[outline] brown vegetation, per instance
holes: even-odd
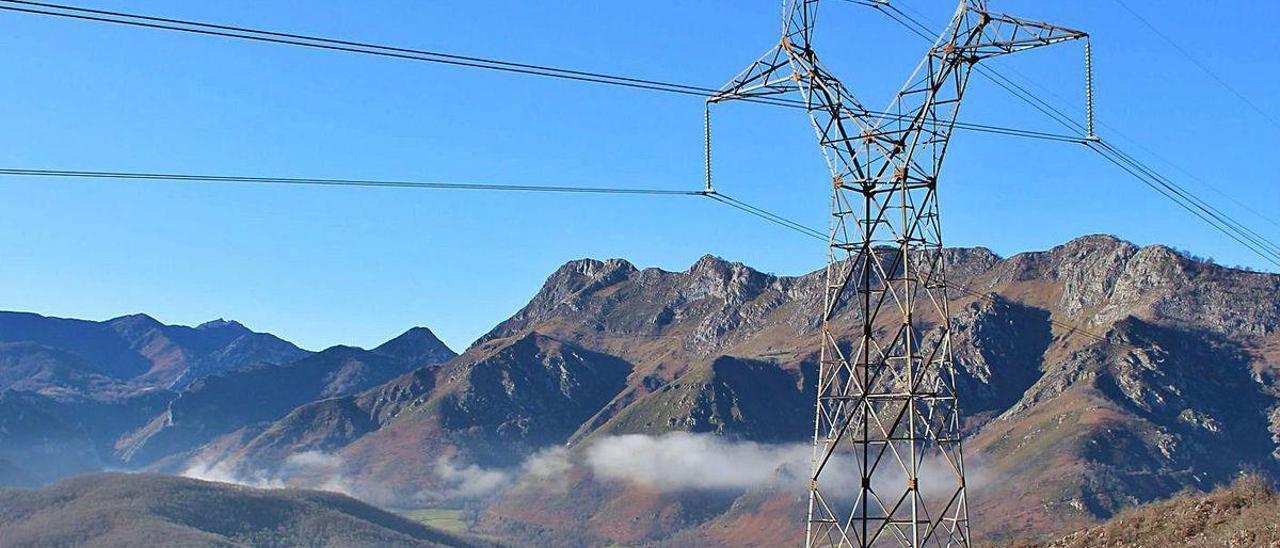
[[[1044,548],[1148,548],[1182,546],[1189,547],[1280,547],[1280,496],[1263,478],[1245,475],[1228,486],[1206,493],[1186,493],[1165,501],[1125,511],[1104,524],[1074,533],[1058,540],[1042,544],[1026,544],[1017,546]]]

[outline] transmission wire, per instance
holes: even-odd
[[[705,192],[668,189],[612,187],[586,187],[543,185],[439,182],[431,181],[269,177],[192,174],[123,172],[0,168],[0,176],[136,180],[260,184],[364,187],[491,191],[599,194],[666,195],[700,196]]]
[[[1233,217],[1224,213],[1201,198],[1112,144],[1098,140],[1083,142],[1093,150],[1145,184],[1269,262],[1280,267],[1280,245],[1258,233]],[[1069,129],[1084,130],[1083,125],[1020,85],[996,71],[976,64],[974,69],[1011,93]],[[891,4],[878,2],[873,6],[893,20],[931,43],[936,38],[923,23]],[[885,6],[911,23],[905,22],[884,10]]]
[[[23,0],[0,0],[0,4],[14,4],[44,9],[0,5],[1,10],[243,39],[280,44],[350,52],[572,80],[707,97],[719,92],[711,88],[538,65],[519,63],[429,51],[183,20],[148,16]],[[769,218],[769,214],[721,195],[704,192],[643,189],[557,187],[533,185],[501,185],[402,181],[320,180],[110,172],[91,172],[11,169],[0,172],[9,175],[57,175],[65,177],[100,177],[214,181],[362,186],[389,186],[446,189],[653,194],[701,194],[764,218]],[[1252,250],[1280,250],[1279,246],[1225,214],[1110,144],[1100,142],[1099,148],[1090,144],[1090,148],[1101,153],[1105,150],[1120,157],[1111,160],[1118,165],[1127,164],[1135,169],[1124,170],[1151,186],[1144,174],[1169,191],[1161,193]],[[974,66],[980,73],[1070,130],[1084,129],[1078,122],[1003,75],[981,66]],[[1074,142],[1085,142],[1076,136],[956,122],[957,128],[1011,135]],[[855,4],[872,6],[923,38],[931,40],[926,26],[888,2],[847,1]],[[805,109],[801,101],[770,98],[750,98],[752,102]],[[901,114],[866,112],[896,118]],[[903,22],[885,7],[911,23]],[[1191,202],[1191,206],[1184,205],[1178,197]],[[63,13],[46,9],[62,10],[71,13]],[[1260,252],[1271,262],[1277,261]]]
[[[1113,0],[1120,6],[1145,26],[1217,83],[1251,109],[1266,119],[1274,127],[1280,130],[1280,121],[1267,112],[1220,76],[1174,40],[1156,27],[1148,20],[1122,0]]]
[[[709,98],[721,93],[718,89],[691,85],[535,64],[521,63],[441,52],[368,43],[170,18],[141,15],[58,4],[20,0],[0,0],[0,10],[188,33],[241,39],[276,44],[355,53],[536,76]],[[957,129],[1037,139],[1079,143],[1080,137],[966,122],[955,122]],[[745,98],[741,101],[788,108],[807,109],[803,101],[781,98]],[[901,114],[866,111],[862,114],[887,117],[893,119],[905,119]]]

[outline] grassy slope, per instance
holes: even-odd
[[[455,533],[461,533],[466,532],[469,526],[463,515],[463,510],[436,508],[428,508],[401,513],[407,518],[427,526]]]
[[[1280,497],[1264,480],[1247,475],[1228,486],[1206,494],[1184,494],[1165,501],[1126,511],[1101,525],[1080,531],[1046,544],[1027,544],[1019,546],[1046,548],[1082,548],[1105,547],[1126,548],[1176,546],[1199,547],[1271,547],[1280,546]]]
[[[0,546],[147,546],[162,545],[203,546],[404,546],[473,546],[479,544],[463,537],[431,528],[338,494],[296,490],[263,490],[168,476],[112,473],[77,477],[38,489],[0,490]]]

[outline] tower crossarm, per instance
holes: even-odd
[[[707,99],[708,104],[736,100],[741,100],[781,95],[787,94],[798,90],[798,85],[789,64],[787,53],[782,45],[773,47]]]
[[[973,42],[956,46],[952,44],[941,45],[934,48],[933,54],[937,56],[947,56],[949,47],[956,47],[962,56],[971,62],[993,57],[1085,38],[1089,35],[1084,32],[1039,21],[1017,17],[1001,13],[989,12],[977,7],[967,6],[963,9],[974,10],[974,16],[967,18],[973,24],[979,25],[980,31]]]

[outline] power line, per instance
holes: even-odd
[[[1118,5],[1128,12],[1136,19],[1226,90],[1255,112],[1263,117],[1273,126],[1280,130],[1280,121],[1264,110],[1202,62],[1190,52],[1156,27],[1149,21],[1128,5],[1122,0],[1114,0]]]
[[[522,63],[442,52],[337,39],[170,18],[157,17],[58,4],[20,0],[0,0],[0,10],[14,12],[220,37],[244,39],[259,42],[361,54],[534,76],[623,87],[707,98],[719,94],[720,90],[714,88],[536,64]],[[1062,142],[1081,142],[1082,137],[974,123],[956,122],[955,127],[963,130]],[[780,98],[747,98],[743,101],[787,108],[805,109],[804,101]],[[895,113],[867,111],[862,113],[905,121],[905,116]]]
[[[1107,142],[1101,140],[1096,143],[1087,143],[1090,148],[1185,209],[1274,265],[1280,266],[1280,245],[1258,233],[1232,216],[1223,212],[1188,190],[1169,179],[1152,168]]]
[[[1084,126],[1060,110],[1044,101],[1028,90],[994,70],[982,65],[975,64],[971,67],[982,76],[999,86],[1057,122],[1070,131],[1087,132]],[[877,2],[872,6],[892,20],[931,44],[939,38],[923,23],[889,2]],[[868,5],[854,0],[845,0],[860,5]],[[918,14],[919,12],[907,6],[907,8]]]
[[[1120,0],[1116,0],[1118,4],[1146,26],[1153,32],[1231,93],[1256,112],[1264,117],[1274,126],[1280,129],[1280,122],[1246,97],[1208,67],[1192,54],[1169,37],[1125,3]],[[1124,138],[1151,156],[1185,175],[1263,221],[1280,228],[1280,222],[1259,211],[1253,207],[1191,172],[1177,163],[1167,158],[1136,140],[1109,126],[1101,124],[1112,132]]]
[[[346,179],[320,178],[293,178],[191,174],[89,171],[1,168],[0,176],[132,180],[257,184],[394,188],[445,190],[524,192],[599,194],[701,196],[705,192],[668,189],[611,187],[588,187],[541,185],[520,185],[397,180]]]
[[[1105,123],[1100,123],[1101,126],[1107,129],[1108,133],[1118,136],[1147,154],[1190,179],[1196,182],[1251,214],[1258,219],[1276,227],[1280,229],[1280,222],[1246,203],[1192,172],[1183,166],[1154,150],[1140,141]]]
[[[1225,213],[1202,198],[1109,142],[1100,140],[1084,142],[1092,149],[1105,157],[1109,153],[1119,158],[1121,162],[1133,168],[1124,170],[1239,243],[1243,245],[1273,264],[1280,260],[1280,246],[1230,215]],[[1014,81],[996,71],[982,71],[992,81],[1065,126],[1083,129],[1081,124]],[[1272,220],[1251,209],[1258,216],[1274,224]],[[1226,194],[1211,185],[1205,184],[1220,194]]]
[[[1280,245],[1260,234],[1235,218],[1223,212],[1195,194],[1110,143],[1086,140],[1084,144],[1126,172],[1270,263],[1280,266]],[[1083,125],[1014,81],[996,71],[976,64],[975,69],[990,80],[1070,130],[1084,130]],[[923,23],[889,3],[877,3],[873,6],[899,24],[931,43],[936,38]]]
[[[183,20],[20,0],[0,0],[0,10],[101,22],[372,55],[523,74],[705,97],[719,93],[717,89],[542,65],[519,63],[439,52]],[[12,169],[0,173],[9,175],[117,178],[128,179],[200,180],[221,182],[367,186],[544,192],[659,194],[702,194],[775,223],[786,223],[765,212],[723,196],[693,191],[675,191],[651,189],[588,188],[529,185],[502,185],[400,181],[322,180],[105,172],[94,172]],[[1280,247],[1171,181],[1112,145],[1094,146],[1078,136],[957,122],[955,128],[1056,141],[1085,143],[1100,153],[1111,152],[1117,158],[1107,158],[1141,180],[1165,195],[1224,233],[1275,263]],[[980,73],[1072,131],[1082,130],[1083,126],[1023,87],[997,72],[976,66]],[[927,40],[932,40],[927,27],[903,11],[888,3],[845,0],[855,4],[875,7],[895,21]],[[794,108],[805,108],[804,102],[778,98],[751,98],[752,102]],[[905,118],[902,114],[865,112],[892,119]]]
[[[1088,145],[1106,159],[1199,218],[1269,262],[1280,268],[1280,253],[1275,243],[1259,236],[1251,230],[1242,227],[1239,222],[1202,202],[1177,185],[1172,184],[1143,164],[1106,143],[1101,142]]]
[[[998,79],[1005,83],[994,82],[1017,96],[1061,123],[1070,130],[1085,131],[1084,125],[1069,116],[1006,76],[995,71],[986,72],[986,67],[975,66],[985,76],[994,81]],[[1280,228],[1280,222],[1262,213],[1151,149],[1138,140],[1130,137],[1118,129],[1104,122],[1100,124],[1110,132],[1123,138],[1152,156],[1184,174],[1212,191],[1264,221]],[[896,11],[915,25],[914,33],[928,32],[928,28],[923,23],[898,9],[893,5],[886,6]],[[1022,75],[1025,80],[1047,92],[1061,102],[1065,101],[1051,90]],[[918,16],[924,15],[908,4],[897,2]],[[1005,66],[1005,70],[1017,73],[1013,68]],[[859,4],[859,0],[845,0]],[[929,35],[923,33],[924,38],[931,39]],[[907,26],[900,21],[896,21],[901,25]]]
[[[589,193],[602,194],[686,196],[705,196],[717,202],[747,213],[772,224],[825,243],[829,237],[822,232],[781,215],[716,191],[692,191],[645,188],[558,186],[538,185],[516,185],[387,180],[323,178],[301,178],[155,173],[0,168],[0,176],[135,180],[216,183],[397,188],[440,190],[567,193],[584,194]],[[963,285],[948,283],[948,287],[982,298],[994,299],[1000,296],[994,293],[981,293]],[[1077,326],[1050,319],[1050,322],[1100,340],[1104,339]]]
[[[714,200],[788,229],[825,242],[829,238],[825,234],[800,223],[761,208],[752,205],[715,191],[709,191],[704,194]]]
[[[510,72],[529,75],[587,81],[703,96],[706,90],[693,86],[541,65],[511,62],[425,50],[399,47],[218,24],[150,16],[56,4],[18,0],[0,0],[0,4],[16,4],[41,8],[0,6],[0,10],[156,29],[241,39],[270,43],[382,56],[402,59]]]
[[[1258,218],[1276,227],[1280,227],[1280,222],[1261,212],[1160,154],[1136,139],[1130,137],[1120,130],[1104,122],[1098,123],[1110,133],[1122,138],[1151,156],[1176,170]],[[1060,122],[1071,131],[1086,131],[1084,126],[1033,94],[1006,76],[994,71],[986,72],[986,67],[978,65],[980,73],[1026,102],[1038,102],[1034,107]],[[1047,93],[1061,104],[1067,104],[1066,100],[1049,88],[1044,86],[1009,66],[1003,64],[1002,69],[1019,76],[1025,81]],[[906,3],[898,1],[904,8],[918,16],[923,17],[922,13]],[[928,30],[920,21],[904,13],[903,16],[911,20],[921,29]],[[860,0],[844,0],[861,5],[870,5]],[[1044,111],[1040,106],[1050,109],[1054,114]],[[1016,92],[1009,87],[1017,87],[1022,93]],[[1160,34],[1156,29],[1152,28],[1155,33]],[[1002,80],[1005,84],[995,80]]]
[[[588,187],[557,185],[524,185],[397,180],[277,177],[139,172],[65,170],[0,168],[0,176],[39,178],[54,178],[132,180],[208,183],[358,187],[477,191],[644,195],[673,196],[704,196],[767,221],[818,239],[826,240],[826,236],[802,224],[716,191],[613,187]]]
[[[1139,161],[1131,155],[1112,147],[1112,151],[1148,175],[1187,197],[1188,201],[1203,211],[1229,224],[1238,232],[1248,236],[1251,241],[1265,248],[1280,259],[1280,246],[1207,202],[1192,194],[1183,187]],[[1099,143],[1111,147],[1109,143]]]

